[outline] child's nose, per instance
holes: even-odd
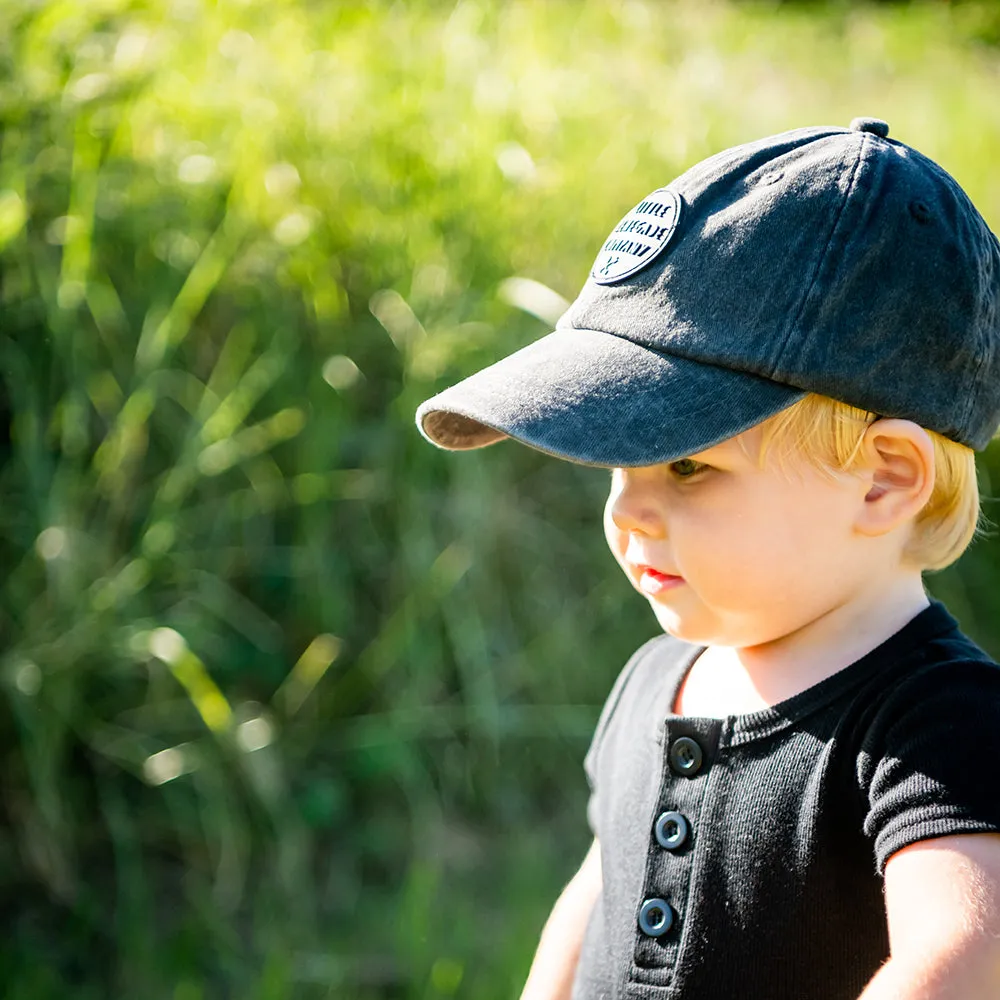
[[[617,529],[626,533],[640,533],[653,538],[665,537],[666,531],[662,515],[648,497],[643,495],[642,491],[625,488],[618,494],[610,508],[610,516]]]

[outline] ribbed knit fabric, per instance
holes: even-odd
[[[933,603],[872,652],[822,682],[767,710],[718,720],[671,714],[682,678],[702,649],[664,634],[643,645],[625,665],[606,702],[584,765],[592,789],[587,818],[602,848],[603,888],[588,922],[572,1000],[855,1000],[889,954],[882,876],[888,856],[912,842],[947,834],[1000,831],[1000,668],[965,635],[940,601]],[[680,812],[690,828],[682,846],[668,850],[655,838],[656,819],[667,811]],[[640,909],[651,898],[668,902],[674,920],[665,934],[650,936],[639,927]],[[695,774],[677,772],[691,753],[671,756],[676,741],[685,736],[696,740],[704,759]]]

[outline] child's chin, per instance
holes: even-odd
[[[729,643],[720,642],[719,622],[713,619],[711,615],[705,616],[705,611],[700,616],[694,609],[688,608],[683,609],[650,602],[657,620],[664,632],[680,640],[693,645],[706,646]]]
[[[692,643],[699,643],[699,633],[696,627],[689,619],[672,608],[665,607],[650,601],[655,616],[663,631],[678,639]]]

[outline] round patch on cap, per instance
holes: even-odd
[[[624,217],[612,232],[602,247],[592,269],[591,276],[595,282],[606,285],[615,283],[633,275],[647,266],[663,251],[676,230],[680,212],[680,200],[674,192],[661,187],[649,195]]]

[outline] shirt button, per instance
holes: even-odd
[[[701,768],[703,760],[703,753],[699,744],[692,738],[682,735],[671,743],[669,754],[669,761],[672,768],[675,772],[685,777],[693,777]]]
[[[645,901],[640,909],[638,921],[639,926],[643,933],[651,937],[658,937],[666,933],[671,927],[674,917],[673,911],[667,902],[658,898],[653,898]]]
[[[689,825],[686,819],[680,812],[668,811],[661,814],[655,824],[654,830],[656,839],[661,846],[668,850],[676,850],[684,844],[688,836],[689,830]]]

